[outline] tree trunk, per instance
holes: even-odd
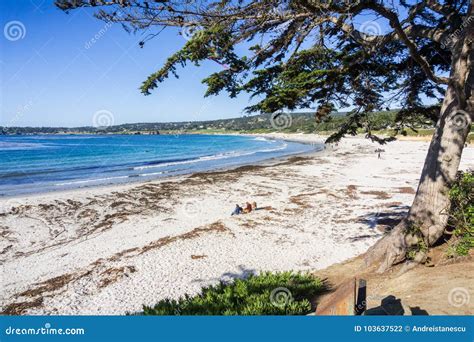
[[[438,241],[445,231],[450,203],[448,192],[451,184],[454,180],[459,166],[462,153],[470,129],[474,114],[474,31],[472,19],[453,48],[450,79],[441,109],[440,114],[425,161],[416,195],[406,218],[387,235],[376,243],[367,253],[366,260],[369,265],[378,265],[380,273],[393,265],[401,262],[406,259],[407,251],[422,245],[427,247],[431,246]],[[422,250],[414,259],[420,261],[424,259]]]

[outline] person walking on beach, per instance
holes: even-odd
[[[378,159],[381,159],[381,152],[385,152],[384,151],[383,149],[376,149],[375,152],[378,153]]]
[[[231,214],[231,216],[236,215],[237,215],[241,214],[243,210],[242,207],[240,207],[237,203],[236,206],[234,210]]]

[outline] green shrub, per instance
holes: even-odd
[[[409,247],[406,253],[406,258],[409,260],[415,260],[420,253],[423,253],[425,256],[428,251],[428,247],[425,242],[422,238],[419,238],[418,242],[416,245]]]
[[[414,260],[420,255],[426,255],[429,249],[425,241],[424,242],[422,231],[420,230],[421,224],[419,223],[413,223],[408,225],[405,230],[405,234],[417,239],[417,243],[414,245],[409,247],[406,252],[406,258],[410,260]]]
[[[470,249],[474,247],[474,171],[459,172],[457,178],[449,193],[451,202],[450,215],[448,223],[449,227],[452,229],[453,237],[450,241],[450,245],[448,251],[448,256],[463,256],[468,254]]]
[[[472,133],[470,133],[467,138],[466,143],[470,144],[474,144],[474,134]],[[474,129],[473,127],[472,129],[471,127],[471,132]],[[474,125],[472,126],[474,127]]]
[[[230,283],[221,282],[217,285],[203,288],[200,294],[191,297],[187,295],[177,300],[164,299],[160,301],[153,307],[144,306],[143,315],[304,315],[311,311],[310,300],[317,294],[324,290],[323,281],[306,273],[295,273],[291,272],[273,273],[267,272],[259,275],[252,275],[245,279],[237,279]]]

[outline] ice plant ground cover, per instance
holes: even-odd
[[[258,275],[251,275],[245,279],[237,279],[229,283],[221,282],[216,285],[203,288],[201,292],[194,296],[184,296],[177,300],[164,299],[160,301],[154,306],[145,306],[143,314],[148,315],[302,315],[311,312],[311,301],[314,296],[324,291],[326,287],[321,280],[307,273],[299,273],[287,272],[275,273],[265,272]]]

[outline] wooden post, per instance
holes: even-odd
[[[320,303],[318,303],[316,310],[315,315],[361,315],[366,309],[366,281],[361,278],[358,282],[356,278],[353,278],[343,283],[333,292],[322,299]]]

